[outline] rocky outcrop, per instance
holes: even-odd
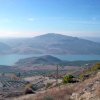
[[[72,100],[100,100],[100,73],[99,71],[96,75],[96,76],[84,81],[84,82],[79,84],[75,89],[76,89],[76,93],[75,91],[70,98]]]

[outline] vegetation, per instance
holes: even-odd
[[[73,80],[73,76],[71,75],[65,75],[63,78],[63,83],[71,83]]]
[[[100,70],[100,62],[96,63],[91,69],[91,71],[96,71]]]
[[[29,94],[33,93],[32,87],[32,83],[31,85],[30,83],[26,85],[25,88],[24,92],[25,94]]]
[[[81,74],[79,75],[79,79],[83,80],[88,77],[90,77],[88,76],[100,70],[100,62],[97,63],[90,68],[86,70]]]

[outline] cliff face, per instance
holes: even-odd
[[[99,71],[96,75],[88,79],[83,82],[78,84],[75,88],[75,92],[73,94],[72,92],[71,100],[100,100],[100,73]]]

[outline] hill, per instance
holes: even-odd
[[[37,72],[38,75],[40,75],[40,73],[43,74],[45,74],[49,76],[52,72],[53,75],[56,69],[57,69],[57,65],[59,66],[59,70],[62,71],[59,73],[64,74],[65,72],[68,73],[66,72],[71,73],[73,73],[75,75],[76,73],[76,76],[79,72],[80,74],[82,70],[86,68],[86,69],[93,65],[94,64],[100,61],[100,60],[96,60],[82,61],[66,61],[60,60],[60,59],[53,56],[48,55],[44,55],[44,56],[35,57],[31,57],[23,59],[21,59],[15,63],[14,67],[17,69],[19,69],[21,71],[25,70],[28,71],[34,71],[31,73]],[[55,76],[54,74],[53,76]]]
[[[10,53],[9,52],[11,49],[12,48],[8,45],[4,43],[0,42],[0,54],[6,53]]]
[[[48,55],[42,55],[44,56],[35,57],[31,57],[27,58],[19,59],[20,60],[15,63],[17,66],[23,66],[24,64],[24,67],[28,65],[28,66],[31,65],[32,66],[36,64],[44,64],[48,65],[57,64],[65,66],[81,66],[92,65],[100,61],[100,60],[92,60],[80,61],[82,60],[76,61],[70,61],[62,60],[54,56]]]
[[[40,91],[35,94],[25,95],[20,97],[16,97],[16,98],[10,100],[25,100],[23,99],[28,100],[100,100],[100,63],[97,63],[89,69],[87,69],[92,71],[92,72],[90,76],[83,81],[82,81],[75,83],[69,83],[61,85],[59,86],[61,87],[56,87],[56,86],[49,88],[43,91]]]
[[[45,65],[52,64],[57,64],[61,62],[61,60],[55,57],[49,55],[45,55],[45,56],[36,57],[32,57],[19,60],[16,64],[18,66],[31,66],[29,65],[33,66],[35,64],[47,64]]]
[[[28,39],[25,40],[13,48],[13,52],[18,53],[28,54],[31,53],[49,54],[100,54],[100,43],[93,42],[88,40],[82,39],[75,37],[74,37],[63,35],[51,33],[49,33],[44,35],[43,35]]]

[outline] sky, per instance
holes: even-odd
[[[100,37],[100,0],[0,0],[0,37],[27,37],[36,36],[41,34],[50,33],[59,33],[67,35],[78,36],[83,36]]]

